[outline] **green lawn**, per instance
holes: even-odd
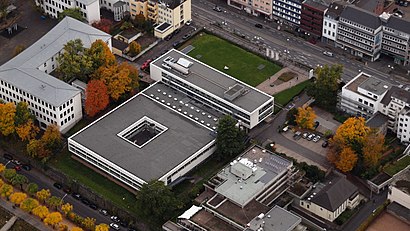
[[[138,215],[136,208],[134,206],[136,202],[136,198],[135,195],[101,175],[95,172],[91,169],[85,166],[79,162],[71,158],[71,155],[66,148],[63,153],[58,154],[58,156],[50,161],[51,165],[59,169],[63,172],[68,175],[74,180],[90,188],[95,192],[99,194],[105,198],[113,202],[117,205],[133,213]]]
[[[212,35],[202,33],[190,40],[189,43],[195,47],[188,55],[201,61],[215,68],[240,80],[252,86],[256,86],[273,75],[281,69],[281,67],[273,63],[243,49],[227,41]],[[260,70],[257,68],[261,65],[264,65],[264,68]],[[230,70],[224,70],[224,66],[228,66]],[[196,57],[201,54],[200,58]]]
[[[384,170],[384,172],[391,176],[392,176],[405,168],[410,165],[410,156],[407,156],[401,159],[400,160],[388,165]]]
[[[298,95],[307,87],[310,82],[309,80],[308,80],[301,83],[274,95],[273,94],[275,102],[276,103],[284,106],[292,100],[293,98],[294,97]]]

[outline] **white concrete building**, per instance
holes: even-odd
[[[80,8],[81,11],[84,17],[90,24],[96,21],[100,21],[100,7],[99,0],[35,0],[37,6],[38,6],[44,10],[44,12],[54,18],[58,18],[58,14],[66,9],[71,8]]]
[[[335,2],[330,4],[328,8],[325,12],[323,20],[322,39],[323,41],[328,42],[333,42],[333,44],[336,40],[337,30],[338,26],[338,22],[340,15],[344,9],[344,5],[339,2]]]
[[[356,207],[359,203],[359,195],[357,187],[355,186],[346,179],[345,176],[339,176],[324,183],[320,183],[316,184],[315,189],[307,196],[302,200],[300,200],[299,206],[308,211],[324,219],[328,220],[332,222],[342,213],[347,209],[352,209]]]
[[[301,15],[302,4],[303,0],[272,0],[273,4],[273,12],[272,10],[273,17],[283,23],[290,25],[296,25],[296,26],[300,25]]]
[[[403,206],[408,209],[410,209],[410,190],[409,186],[410,180],[410,169],[406,169],[394,178],[389,187],[388,199],[392,202],[395,202]]]
[[[30,109],[36,117],[40,124],[40,128],[45,128],[49,124],[54,124],[58,125],[63,133],[73,126],[78,121],[82,118],[81,93],[78,89],[50,75],[58,66],[57,57],[64,51],[63,48],[68,41],[76,39],[81,39],[85,47],[90,47],[92,42],[98,39],[105,41],[111,49],[111,36],[86,24],[72,18],[66,17],[38,41],[18,55],[0,67],[0,99],[9,102],[16,102],[23,101],[28,103]]]
[[[157,12],[156,21],[159,25],[154,28],[154,35],[159,38],[164,38],[173,32],[177,29],[181,28],[186,22],[191,21],[191,0],[162,0],[157,3],[157,9],[156,7]],[[151,13],[155,15],[155,12]]]
[[[176,50],[171,50],[150,64],[150,72],[152,80],[160,81],[169,86],[183,92],[200,103],[216,110],[223,114],[227,114],[231,115],[240,122],[245,127],[251,129],[264,120],[273,113],[273,97],[230,76]]]

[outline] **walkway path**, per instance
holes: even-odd
[[[296,85],[308,79],[308,72],[299,68],[292,66],[287,66],[289,67],[285,67],[263,82],[256,87],[258,89],[270,95],[272,95],[287,89]],[[289,71],[293,72],[297,74],[297,77],[294,78],[289,81],[285,82],[283,82],[277,79],[284,73],[289,72]]]
[[[22,210],[18,208],[13,208],[13,204],[10,202],[5,201],[2,199],[0,199],[0,205],[11,213],[15,215],[14,217],[17,217],[22,219],[33,226],[42,231],[50,231],[54,230],[52,228],[47,226],[43,223],[42,224],[41,220],[36,217],[35,216],[25,212]],[[1,231],[3,231],[3,229],[0,230]]]
[[[16,216],[14,216],[8,221],[7,222],[0,230],[1,231],[7,231],[13,226],[16,221],[18,217]]]

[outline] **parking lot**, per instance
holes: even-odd
[[[322,135],[319,135],[321,138],[316,142],[313,141],[313,137],[312,136],[312,140],[308,140],[307,137],[303,138],[303,134],[306,133],[307,135],[308,131],[306,129],[306,132],[302,131],[300,135],[294,138],[295,132],[291,130],[289,130],[286,132],[281,133],[287,138],[293,141],[298,143],[298,144],[315,152],[323,156],[326,156],[327,148],[323,148],[322,145],[325,140]],[[315,131],[309,131],[310,134],[315,133]]]

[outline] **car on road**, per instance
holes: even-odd
[[[178,41],[173,43],[173,47],[176,48],[184,42],[182,41]]]
[[[290,110],[295,107],[295,104],[293,103],[291,103],[287,105],[286,109],[289,110]]]
[[[120,230],[120,229],[119,225],[114,223],[110,223],[110,225],[109,226],[115,230]]]
[[[108,214],[108,212],[104,209],[99,209],[99,211],[98,209],[99,213],[105,216],[109,215]]]
[[[120,219],[116,216],[111,216],[110,219],[115,222],[118,223],[120,222]]]
[[[185,23],[188,27],[192,22],[192,20],[189,20]]]
[[[222,9],[220,7],[216,6],[213,8],[213,10],[218,12],[222,12]]]
[[[309,141],[310,141],[315,138],[315,134],[311,134],[305,139]]]
[[[58,189],[62,189],[63,186],[59,183],[55,182],[53,185],[54,187]]]
[[[74,198],[78,200],[82,199],[81,198],[81,195],[77,193],[74,193],[72,194],[73,198]]]
[[[313,138],[313,142],[317,143],[321,138],[320,136],[316,136]]]
[[[324,141],[322,144],[322,147],[325,148],[328,146],[328,141]]]
[[[289,126],[285,126],[282,130],[283,132],[287,132],[289,130]]]
[[[324,51],[323,54],[324,55],[329,57],[333,57],[335,55],[333,53],[328,51]]]
[[[152,59],[150,59],[146,60],[141,66],[140,69],[143,70],[149,67],[149,65],[152,61]]]
[[[10,161],[13,160],[13,156],[9,155],[11,154],[5,153],[3,156],[5,159]]]
[[[183,36],[183,40],[184,38],[185,40],[189,38],[191,35],[190,34],[186,34]]]
[[[256,26],[255,27],[262,29],[263,27],[263,25],[258,23],[254,25]]]
[[[98,206],[97,208],[97,205],[92,203],[93,204],[91,204],[88,206],[94,210],[97,210]]]
[[[30,171],[32,169],[31,165],[27,164],[23,164],[22,166],[22,170],[23,169],[27,171]]]
[[[92,203],[90,201],[84,198],[80,200],[82,201],[81,202],[86,205],[88,206]]]

